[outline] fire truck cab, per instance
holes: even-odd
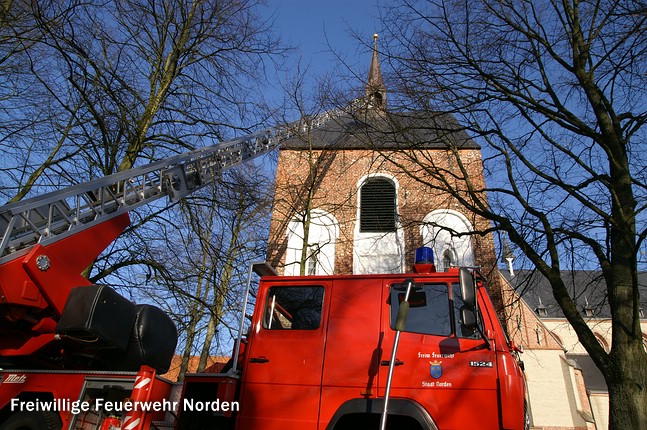
[[[236,399],[240,408],[235,418],[237,429],[378,429],[388,397],[387,429],[523,429],[526,424],[524,408],[525,380],[513,346],[506,338],[487,293],[484,280],[473,277],[471,270],[457,268],[444,272],[421,271],[410,274],[285,277],[274,276],[264,277],[260,281],[256,305],[244,350],[239,360],[242,371]],[[182,418],[193,428],[215,428],[207,415],[196,416],[186,412]],[[186,378],[189,392],[199,379]],[[406,301],[407,314],[399,311]],[[389,367],[394,368],[389,381]],[[411,287],[407,298],[407,285]]]

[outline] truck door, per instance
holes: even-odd
[[[477,332],[461,329],[459,308],[463,305],[460,295],[460,289],[456,283],[434,283],[421,281],[416,283],[417,288],[411,292],[409,301],[410,309],[405,329],[401,334],[392,381],[390,396],[411,399],[423,406],[429,413],[439,428],[469,429],[474,428],[498,428],[497,379],[495,354]],[[388,296],[382,326],[385,336],[383,348],[384,352],[379,381],[379,396],[384,396],[394,336],[395,320],[399,306],[405,295],[405,290],[396,285],[385,292]]]
[[[329,286],[324,283],[317,285],[282,284],[260,289],[257,305],[262,307],[262,312],[256,312],[252,324],[242,382],[239,421],[240,429],[284,430],[289,429],[316,429],[318,418],[326,324],[323,315],[327,314]]]
[[[381,294],[384,285],[382,278],[358,278],[351,279],[345,278],[334,281],[334,289],[330,297],[330,310],[328,314],[327,343],[325,353],[325,362],[322,381],[321,411],[319,430],[326,429],[329,422],[345,401],[352,399],[368,399],[377,397],[379,362],[382,352],[382,343],[383,335],[380,328],[380,316],[383,298]]]

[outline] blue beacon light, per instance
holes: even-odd
[[[436,271],[434,263],[434,254],[432,249],[428,247],[420,247],[415,250],[415,257],[414,272],[419,273],[430,273]]]

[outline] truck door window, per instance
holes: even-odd
[[[444,336],[449,336],[452,332],[452,322],[450,316],[449,296],[447,284],[424,284],[420,288],[411,292],[409,299],[410,309],[405,327],[405,331],[425,334],[430,334]],[[404,300],[405,292],[392,287],[390,296],[391,304],[391,328],[394,328],[400,302]]]
[[[303,287],[271,287],[268,293],[263,320],[263,328],[271,330],[316,330],[320,327],[324,292],[324,288],[320,286],[305,286]]]

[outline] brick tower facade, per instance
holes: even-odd
[[[365,96],[355,101],[347,110],[331,112],[316,117],[303,119],[293,138],[284,143],[279,154],[273,212],[271,222],[268,261],[284,275],[375,273],[402,273],[410,271],[415,249],[423,245],[434,249],[436,269],[445,270],[450,265],[479,265],[486,273],[497,267],[492,236],[471,235],[470,232],[487,230],[489,222],[465,210],[456,198],[439,190],[441,184],[433,181],[420,165],[424,165],[451,172],[457,165],[456,153],[475,185],[483,187],[484,181],[480,148],[458,126],[454,118],[447,114],[423,112],[390,113],[386,108],[386,90],[380,70],[376,37]],[[456,129],[451,134],[441,130]]]

